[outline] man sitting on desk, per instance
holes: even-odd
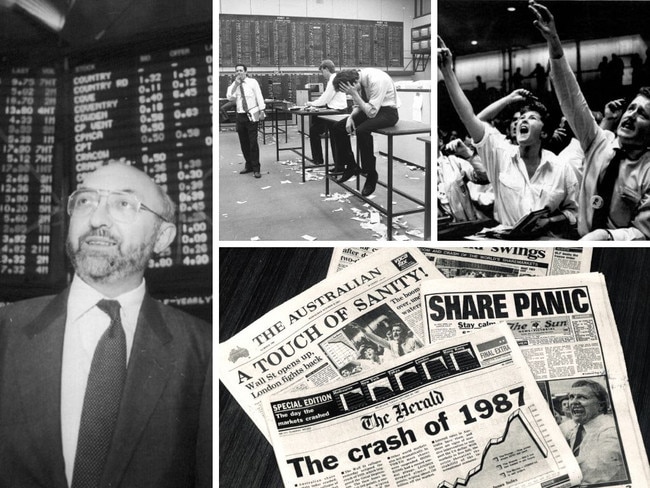
[[[387,73],[375,68],[365,68],[357,70],[343,70],[336,75],[333,81],[334,89],[341,91],[352,98],[354,105],[351,115],[345,119],[334,124],[331,131],[332,137],[338,153],[338,163],[345,166],[343,174],[336,182],[344,182],[356,175],[360,172],[354,157],[349,136],[356,132],[362,167],[361,173],[366,175],[366,181],[362,191],[362,196],[368,196],[374,192],[378,178],[374,151],[372,131],[377,129],[394,126],[399,120],[397,93],[392,79]]]
[[[319,69],[327,82],[326,88],[319,98],[313,101],[308,101],[305,105],[308,107],[323,107],[341,111],[341,113],[347,112],[347,101],[344,93],[336,91],[333,85],[335,66],[331,60],[327,59],[322,61]],[[322,120],[315,116],[311,118],[309,135],[311,148],[312,162],[317,165],[323,164],[323,154],[320,139],[320,134],[326,130],[326,126]],[[337,157],[335,141],[331,137],[332,156],[335,164],[334,169],[330,174],[340,174],[344,171],[339,165]]]

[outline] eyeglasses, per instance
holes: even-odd
[[[91,189],[78,189],[69,196],[67,207],[68,214],[72,217],[79,217],[88,215],[98,208],[102,196],[106,196],[106,204],[108,212],[112,219],[124,223],[133,223],[141,210],[145,210],[155,215],[164,221],[169,223],[169,220],[165,218],[145,205],[134,195],[130,193],[122,191],[114,191]]]

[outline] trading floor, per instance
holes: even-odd
[[[266,140],[259,134],[261,178],[257,179],[251,174],[238,174],[245,166],[234,124],[220,125],[219,142],[219,240],[254,241],[258,240],[319,241],[367,241],[386,240],[386,219],[365,203],[334,182],[330,181],[330,195],[325,194],[325,167],[307,168],[306,181],[302,182],[301,156],[291,151],[280,151],[280,161],[276,160],[276,138],[267,129]],[[395,160],[394,165],[394,186],[423,200],[425,185],[425,172],[421,169]],[[393,240],[422,240],[424,233],[424,212],[394,218]],[[279,135],[281,148],[301,145],[298,125],[288,125],[287,142],[283,133]],[[386,179],[387,158],[379,153],[379,137],[376,136],[375,152],[380,181]],[[396,212],[418,206],[394,194],[393,203]],[[386,202],[386,189],[380,186],[371,197],[383,206]],[[423,159],[417,163],[424,164],[425,144],[421,143],[419,149]],[[306,157],[310,157],[309,142],[305,137]],[[348,182],[352,186],[354,179]]]

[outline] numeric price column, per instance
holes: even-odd
[[[168,156],[165,143],[168,136],[167,131],[168,126],[166,110],[169,104],[164,100],[163,83],[163,67],[152,63],[153,59],[151,55],[146,54],[139,57],[140,65],[137,70],[138,76],[138,102],[141,161],[145,172],[167,193],[171,194],[168,184],[168,171],[167,164]],[[175,260],[173,246],[165,250],[150,260],[149,266],[153,268],[167,268],[172,266]]]
[[[211,184],[212,110],[212,44],[199,44],[141,57],[138,71],[140,75],[140,90],[139,109],[141,118],[141,159],[144,171],[166,190],[178,206],[178,227],[177,238],[169,253],[152,260],[150,266],[157,268],[175,265],[194,266],[210,265],[211,259],[211,212],[212,190]]]
[[[47,67],[36,69],[24,67],[14,67],[8,72],[0,73],[0,102],[2,106],[0,129],[5,136],[1,140],[0,188],[0,275],[19,277],[22,281],[38,276],[47,276],[50,271],[49,261],[51,252],[50,239],[52,216],[60,209],[53,206],[53,159],[55,140],[55,109],[57,101],[57,79],[55,69]]]
[[[212,143],[212,44],[204,44],[195,48],[195,53],[171,53],[175,59],[171,64],[172,70],[172,91],[174,127],[174,138],[176,142],[175,159],[179,162],[176,177],[178,184],[180,256],[184,266],[210,265],[212,250],[211,234],[212,188],[211,182],[212,168],[211,161]]]

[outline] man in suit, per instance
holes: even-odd
[[[174,206],[168,196],[144,173],[125,164],[108,164],[87,175],[77,191],[71,195],[68,204],[70,223],[66,247],[76,273],[69,287],[57,296],[31,299],[0,308],[0,488],[83,488],[87,487],[158,488],[211,487],[211,390],[212,344],[210,324],[153,300],[145,291],[144,271],[152,254],[165,250],[175,238]]]

